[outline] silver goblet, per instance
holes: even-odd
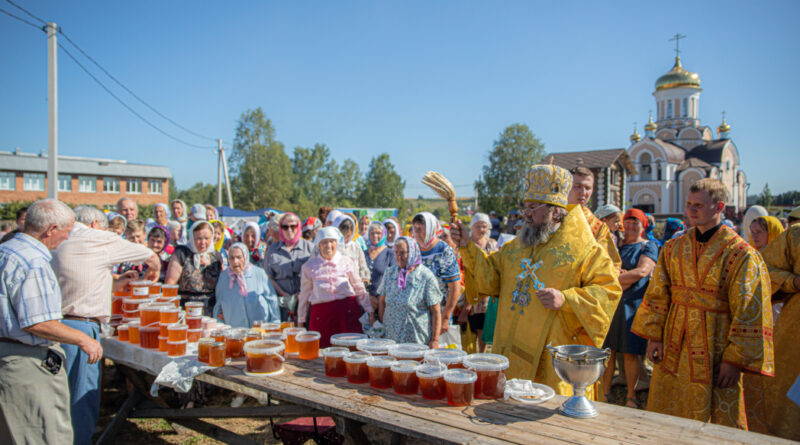
[[[546,346],[553,357],[553,365],[559,378],[572,386],[573,395],[563,403],[559,410],[564,415],[575,418],[592,418],[597,416],[598,412],[595,406],[586,396],[586,388],[596,382],[605,370],[605,361],[610,355],[610,350],[583,345],[564,345],[554,347],[549,345]]]

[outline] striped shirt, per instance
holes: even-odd
[[[61,308],[64,315],[68,315],[98,319],[102,322],[108,322],[111,314],[111,302],[113,278],[111,273],[113,265],[124,262],[142,263],[155,254],[149,248],[123,239],[115,233],[91,228],[76,222],[69,239],[65,241],[54,251],[51,263],[60,284],[62,296]]]
[[[50,264],[51,254],[47,247],[38,240],[24,233],[17,233],[14,238],[0,245],[0,320],[0,337],[9,338],[30,345],[50,345],[55,343],[24,331],[23,329],[47,321],[61,319],[61,294],[58,282]]]

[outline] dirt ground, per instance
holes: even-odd
[[[173,426],[164,419],[128,419],[119,430],[114,443],[118,444],[189,445],[209,445],[223,443],[180,426]],[[128,394],[124,379],[109,360],[108,360],[104,376],[104,388],[99,420],[93,440],[97,440],[102,432],[120,408]],[[207,422],[244,436],[249,439],[266,444],[278,444],[282,443],[273,436],[268,419],[201,419]],[[232,392],[216,388],[209,397],[205,407],[219,406],[224,407],[229,406],[234,396]],[[390,444],[390,432],[367,424],[363,429],[372,444]],[[626,397],[625,386],[618,384],[611,387],[612,403],[624,406]],[[637,397],[642,407],[646,406],[647,390],[637,391]],[[430,445],[430,443],[422,440],[409,439],[405,443],[409,445]],[[243,406],[260,406],[255,399],[247,398]],[[291,419],[275,419],[277,424]],[[305,445],[314,444],[312,440]]]

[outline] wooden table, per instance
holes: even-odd
[[[290,403],[298,415],[328,415],[343,419],[344,432],[358,443],[364,443],[366,439],[360,429],[361,424],[372,424],[395,433],[392,441],[399,442],[405,436],[446,444],[526,444],[537,443],[548,444],[583,443],[606,444],[686,444],[690,443],[739,444],[787,444],[792,442],[770,436],[742,431],[732,428],[603,403],[595,403],[600,413],[598,418],[578,420],[558,414],[557,409],[565,399],[561,395],[539,405],[528,405],[513,401],[491,400],[476,400],[471,407],[450,407],[443,401],[428,401],[419,396],[400,396],[389,390],[377,390],[365,385],[350,384],[343,378],[329,378],[324,375],[321,359],[309,361],[288,359],[281,375],[266,377],[251,377],[243,374],[244,361],[240,360],[197,376],[196,380],[263,399],[268,394],[273,398]],[[206,410],[206,414],[213,414],[213,407],[182,411]],[[185,417],[194,417],[188,411]]]

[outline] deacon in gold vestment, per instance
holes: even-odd
[[[509,358],[508,378],[530,379],[551,386],[561,395],[571,395],[571,387],[559,379],[553,368],[552,359],[545,349],[546,345],[584,344],[599,347],[603,342],[622,292],[617,276],[618,271],[605,250],[595,241],[580,207],[566,212],[567,193],[571,185],[571,174],[563,168],[550,165],[535,165],[528,174],[524,213],[525,225],[519,235],[496,252],[488,255],[472,243],[463,224],[456,231],[451,228],[453,239],[459,241],[464,267],[473,274],[478,293],[499,296],[493,351]],[[591,389],[587,397],[594,398]]]
[[[571,170],[573,177],[573,184],[568,196],[568,201],[567,210],[572,210],[573,207],[580,206],[594,238],[606,251],[614,264],[618,274],[622,264],[618,249],[613,237],[606,224],[594,215],[591,210],[587,207],[593,192],[594,182],[595,181],[593,173],[588,169],[584,167],[577,167]]]
[[[795,223],[761,250],[769,271],[773,292],[773,299],[784,304],[775,322],[775,377],[764,379],[764,404],[768,433],[796,441],[800,440],[800,407],[786,397],[786,393],[800,374],[800,347],[798,343],[800,328],[800,223]]]
[[[747,429],[742,390],[741,371],[773,375],[772,320],[769,274],[759,253],[729,228],[721,224],[721,214],[727,197],[724,186],[719,180],[707,178],[692,184],[687,201],[687,215],[693,228],[683,235],[666,243],[662,250],[644,299],[635,316],[632,332],[648,340],[647,356],[656,363],[651,380],[647,409],[656,412]]]

